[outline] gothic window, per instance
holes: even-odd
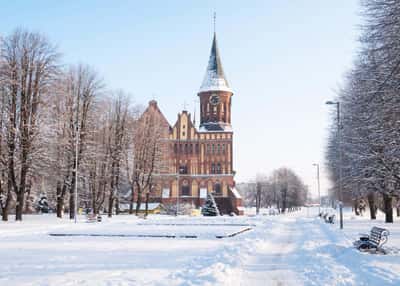
[[[222,173],[221,169],[221,165],[219,162],[216,166],[216,172],[217,174],[221,174]]]
[[[211,148],[210,144],[207,144],[207,153],[206,151],[207,154],[211,153]]]
[[[185,154],[188,154],[188,144],[185,144],[184,148],[185,152]]]
[[[215,146],[216,145],[212,144],[212,154],[216,153],[215,152]]]
[[[217,154],[221,153],[220,152],[220,144],[217,144]]]
[[[222,195],[222,191],[221,184],[218,182],[214,184],[214,194],[218,195]]]
[[[181,190],[181,196],[190,196],[190,189],[189,182],[186,180],[185,179],[182,183]]]
[[[199,144],[196,144],[196,148],[195,146],[196,150],[197,155],[199,152]]]
[[[177,154],[178,152],[178,146],[175,142],[174,147],[174,153]]]
[[[213,162],[211,165],[211,174],[215,174],[215,165]]]
[[[225,144],[222,144],[222,149],[221,151],[224,155],[225,151]]]

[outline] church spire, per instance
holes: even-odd
[[[208,60],[208,65],[204,79],[200,88],[199,92],[216,91],[225,91],[232,92],[231,88],[230,88],[225,76],[223,69],[219,52],[217,44],[216,32],[214,30],[214,35],[211,50],[209,61]]]

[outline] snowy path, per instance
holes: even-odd
[[[278,216],[229,217],[207,218],[153,216],[145,221],[129,216],[122,216],[104,220],[101,224],[72,223],[67,219],[61,221],[52,216],[28,216],[23,223],[0,223],[0,285],[15,286],[50,286],[54,285],[107,286],[121,285],[128,286],[143,285],[174,286],[214,286],[273,285],[335,286],[400,285],[400,220],[392,224],[383,224],[382,217],[372,223],[367,217],[357,217],[347,214],[343,231],[336,225],[327,224],[304,211]],[[352,242],[360,232],[368,232],[373,225],[389,228],[391,235],[386,249],[390,249],[390,255],[373,255],[359,252],[352,247]],[[50,237],[48,233],[60,232],[77,233],[131,233],[144,232],[149,233],[175,233],[196,234],[197,239],[174,239],[99,237]],[[251,226],[253,230],[231,238],[215,239],[216,234],[231,231],[242,226]]]
[[[268,238],[268,242],[259,243],[255,249],[256,254],[245,259],[242,265],[242,278],[241,285],[261,285],[267,281],[268,281],[268,285],[298,285],[301,280],[292,265],[289,264],[290,256],[296,246],[297,241],[301,238],[302,231],[294,222],[288,223],[286,219],[286,223],[274,223],[274,226],[271,226],[271,234]],[[293,218],[288,221],[294,220]]]

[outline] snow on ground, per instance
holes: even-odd
[[[23,222],[0,223],[0,285],[33,285],[188,285],[400,285],[400,220],[396,220],[394,224],[384,224],[382,214],[376,222],[371,222],[367,216],[355,217],[349,212],[345,213],[344,231],[336,225],[327,224],[315,216],[317,209],[304,210],[286,215],[269,216],[265,215],[253,216],[208,218],[202,217],[175,217],[155,215],[146,220],[127,215],[106,219],[101,223],[85,223],[83,218],[76,225],[67,219],[59,220],[52,215],[38,215],[26,216]],[[391,233],[386,247],[388,255],[360,253],[351,246],[360,232],[368,232],[373,225],[387,227]],[[139,234],[192,235],[198,238],[89,237],[85,236],[61,237],[48,236],[49,233],[68,234],[80,234],[135,235]],[[247,227],[252,227],[251,231],[229,238],[217,239],[215,235],[227,235]]]

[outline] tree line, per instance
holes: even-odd
[[[353,67],[346,74],[343,86],[339,89],[337,101],[340,105],[340,119],[338,124],[336,114],[332,114],[332,125],[327,145],[326,156],[327,166],[333,187],[330,191],[331,196],[339,200],[341,195],[344,201],[353,202],[356,210],[360,201],[368,201],[371,215],[371,219],[375,219],[377,209],[381,209],[385,214],[387,222],[393,222],[393,208],[397,206],[397,216],[400,216],[400,76],[400,2],[392,0],[363,0],[361,3],[363,19],[362,32],[360,39],[360,48],[356,56]],[[342,194],[339,194],[340,170],[342,174],[341,179]]]
[[[306,204],[308,196],[308,189],[299,176],[292,170],[284,167],[283,167],[273,171],[271,175],[258,174],[254,180],[246,183],[238,184],[238,189],[243,197],[244,203],[247,206],[256,207],[257,214],[260,208],[276,208],[280,213],[284,213],[294,208],[300,207]]]
[[[19,29],[0,39],[0,209],[2,220],[7,221],[10,213],[15,213],[16,220],[22,220],[23,213],[32,211],[34,200],[40,195],[45,195],[56,211],[57,217],[62,217],[65,210],[69,212],[69,217],[74,218],[75,204],[79,203],[79,207],[89,209],[96,214],[104,210],[110,215],[119,212],[119,202],[122,197],[130,203],[130,213],[138,212],[142,197],[148,198],[153,186],[155,174],[159,171],[159,158],[161,150],[161,125],[155,112],[142,115],[143,108],[139,105],[131,103],[129,94],[121,90],[111,90],[106,87],[102,78],[94,68],[84,64],[66,65],[61,63],[61,55],[55,46],[42,34]],[[76,186],[78,190],[78,203],[73,195]],[[132,204],[137,201],[135,211]]]

